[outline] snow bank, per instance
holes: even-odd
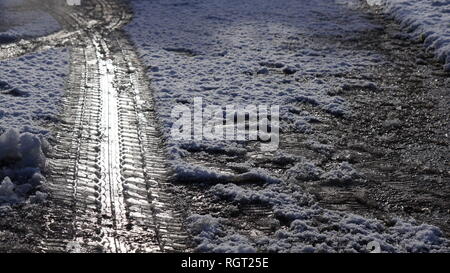
[[[380,5],[397,20],[399,21],[412,36],[423,41],[428,50],[434,52],[437,59],[443,63],[445,71],[450,71],[450,0],[432,0],[428,1],[420,0],[365,0],[371,5]]]
[[[20,134],[16,129],[11,129],[0,135],[0,181],[2,181],[0,185],[0,205],[7,204],[12,204],[25,201],[28,196],[32,194],[32,202],[38,202],[45,198],[45,194],[39,191],[42,185],[45,180],[41,173],[46,168],[46,159],[42,150],[42,141],[38,136],[27,133]]]

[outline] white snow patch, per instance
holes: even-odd
[[[0,178],[2,178],[2,182],[0,186],[0,205],[8,204],[12,204],[25,201],[28,196],[34,192],[33,197],[29,200],[32,202],[39,202],[45,199],[46,194],[35,190],[42,187],[42,183],[45,183],[45,178],[39,173],[46,169],[46,159],[42,150],[41,140],[38,136],[27,133],[20,134],[16,129],[10,129],[0,136]]]
[[[314,163],[313,162],[309,162],[303,159],[299,162],[295,164],[292,168],[288,169],[285,174],[285,178],[286,180],[291,182],[304,181],[309,181],[318,180],[324,172],[323,170]]]
[[[325,173],[321,176],[322,180],[326,183],[331,183],[340,185],[344,185],[347,183],[353,182],[357,179],[361,177],[361,176],[354,168],[350,163],[346,162],[341,162],[336,168],[329,171]]]
[[[234,184],[216,185],[210,191],[219,197],[236,203],[245,204],[251,203],[256,204],[261,203],[273,205],[274,215],[288,228],[281,228],[272,236],[260,238],[256,241],[247,241],[259,251],[280,252],[368,252],[367,243],[375,241],[379,243],[383,252],[448,252],[450,248],[450,242],[446,240],[441,231],[436,227],[424,224],[418,224],[413,220],[407,221],[399,219],[394,219],[395,223],[390,227],[380,221],[357,215],[327,210],[315,204],[312,197],[304,193],[297,187],[287,187],[283,188],[278,184],[269,186],[262,190],[257,191],[243,188]],[[210,239],[209,248],[214,243],[220,243]]]
[[[198,252],[231,253],[255,253],[256,249],[252,247],[250,241],[244,236],[237,234],[233,234],[230,230],[226,230],[222,224],[220,218],[215,218],[210,215],[200,215],[196,214],[191,216],[187,219],[187,227],[194,236],[194,240],[198,244],[194,251]]]
[[[417,38],[423,41],[428,50],[434,52],[437,59],[444,63],[444,70],[450,71],[450,0],[431,0],[427,1],[421,0],[365,0],[371,5],[378,5],[384,7],[385,11],[390,14],[401,23],[408,33],[411,33],[413,37]]]
[[[46,159],[44,153],[49,150],[49,145],[45,138],[50,137],[50,124],[56,121],[60,108],[62,96],[64,92],[66,76],[69,72],[69,53],[67,49],[52,49],[44,51],[28,54],[16,59],[0,61],[0,155],[0,180],[2,184],[2,191],[0,199],[0,205],[5,205],[23,202],[41,202],[46,199],[45,186],[45,178],[42,174],[46,169]]]
[[[125,28],[136,45],[141,58],[148,69],[147,73],[152,82],[152,87],[155,91],[156,108],[169,149],[170,158],[178,161],[180,157],[187,157],[193,152],[204,151],[227,155],[246,152],[230,143],[219,144],[200,140],[189,144],[174,141],[170,136],[170,128],[174,121],[171,117],[171,109],[178,104],[192,108],[192,97],[202,97],[204,105],[280,105],[280,113],[286,113],[285,108],[299,104],[309,104],[324,112],[337,116],[347,116],[352,112],[343,98],[328,95],[331,88],[326,82],[316,79],[315,75],[339,74],[360,71],[362,67],[379,63],[380,57],[368,51],[336,49],[333,43],[326,43],[322,37],[349,37],[378,27],[367,20],[356,11],[334,1],[279,0],[241,1],[233,0],[227,1],[213,0],[185,1],[171,0],[160,2],[132,0],[135,17]],[[288,120],[281,118],[281,130],[294,124],[300,132],[312,132],[313,126],[308,122],[319,120],[315,115]],[[185,169],[174,167],[181,172]],[[302,80],[309,75],[308,80]]]
[[[0,61],[0,103],[1,107],[0,112],[0,133],[10,128],[17,128],[22,132],[30,132],[34,134],[48,135],[48,123],[55,121],[60,109],[62,96],[64,94],[66,78],[69,72],[69,53],[67,49],[51,49],[45,51],[28,54],[15,59]]]
[[[367,243],[374,241],[379,242],[383,251],[430,251],[449,251],[448,243],[435,227],[425,226],[409,221],[398,221],[392,228],[379,221],[355,215],[326,210],[316,204],[313,197],[302,192],[300,184],[288,183],[276,178],[278,183],[260,183],[261,190],[254,190],[226,182],[253,175],[266,182],[273,178],[270,173],[263,173],[249,164],[235,165],[245,173],[237,175],[194,165],[186,162],[194,153],[205,152],[219,156],[246,153],[241,147],[225,143],[219,145],[207,142],[185,144],[170,138],[172,108],[177,105],[193,107],[192,97],[202,97],[204,105],[280,105],[281,130],[295,126],[299,131],[314,132],[313,123],[320,120],[320,116],[297,110],[309,107],[336,117],[345,117],[352,113],[346,100],[332,94],[346,83],[339,80],[325,80],[336,75],[358,73],[366,67],[377,66],[385,60],[372,51],[337,48],[333,38],[353,39],[362,32],[379,28],[350,6],[357,6],[357,1],[349,0],[329,1],[289,0],[229,1],[211,0],[181,1],[177,0],[155,1],[132,0],[135,17],[126,29],[138,49],[139,55],[148,69],[147,73],[152,82],[156,104],[155,108],[160,119],[175,176],[193,181],[212,180],[225,183],[212,186],[210,192],[219,198],[234,203],[261,203],[272,206],[274,214],[285,225],[273,235],[255,240],[237,233],[221,219],[208,215],[194,215],[188,218],[187,225],[197,244],[197,252],[240,252],[266,251],[285,252],[315,252],[328,251],[367,252]],[[354,168],[344,163],[331,170],[322,170],[311,162],[287,155],[277,154],[272,162],[288,165],[291,173],[284,180],[300,178],[306,180],[324,175],[334,181],[348,181],[356,177]],[[318,142],[309,137],[304,143],[313,150],[330,158],[335,151],[334,145]],[[377,87],[364,82],[363,88],[376,91]],[[412,235],[419,230],[420,236]]]

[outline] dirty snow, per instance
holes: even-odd
[[[317,77],[346,73],[381,62],[381,57],[368,51],[336,50],[333,44],[324,42],[322,37],[344,35],[351,36],[380,26],[374,25],[346,6],[328,1],[260,1],[256,4],[251,1],[144,1],[136,0],[132,2],[136,18],[125,28],[137,46],[140,56],[147,68],[155,94],[156,105],[165,135],[168,139],[170,157],[175,170],[181,171],[187,166],[178,160],[189,155],[179,142],[170,138],[170,128],[174,121],[170,116],[173,106],[192,105],[192,97],[202,97],[204,104],[224,106],[228,104],[243,106],[250,104],[259,105],[281,105],[281,129],[296,125],[299,132],[313,132],[314,128],[308,121],[320,119],[303,111],[298,118],[291,114],[288,107],[298,104],[310,105],[329,115],[344,117],[352,112],[343,98],[329,95],[340,85],[339,79],[331,86]],[[200,147],[205,151],[218,143],[211,141],[194,141],[193,146]],[[241,145],[235,143],[223,145]],[[199,172],[200,178],[205,172]]]
[[[444,69],[450,71],[450,0],[431,0],[427,1],[421,0],[366,0],[371,5],[380,5],[390,14],[404,26],[406,31],[414,38],[421,40],[429,51],[434,52],[435,56],[444,64]]]
[[[382,252],[450,252],[450,242],[443,238],[442,232],[437,227],[417,223],[413,220],[406,221],[399,219],[395,219],[388,225],[378,220],[366,218],[358,215],[328,210],[322,208],[316,204],[311,196],[302,192],[300,188],[292,185],[283,189],[276,185],[271,185],[260,191],[248,190],[234,184],[219,184],[211,188],[211,191],[221,199],[225,199],[238,204],[267,204],[272,205],[276,219],[284,223],[285,227],[277,230],[273,236],[262,237],[252,241],[242,236],[241,244],[246,244],[249,248],[267,252],[368,252],[367,245],[371,242],[379,242]],[[195,215],[188,219],[190,229],[198,242],[197,251],[218,251],[213,246],[220,246],[227,242],[233,231],[224,232],[224,228],[220,224],[220,220],[207,215],[201,216]],[[228,248],[226,252],[235,252],[240,250],[235,248]],[[202,232],[197,230],[203,226]]]
[[[272,236],[255,239],[232,230],[225,220],[208,215],[191,215],[187,220],[187,226],[197,244],[196,252],[253,252],[257,251],[290,252],[367,252],[367,243],[375,241],[380,243],[382,251],[419,252],[449,251],[448,243],[436,227],[400,219],[390,224],[356,215],[327,210],[317,205],[312,197],[301,190],[297,182],[319,180],[326,183],[347,185],[359,179],[360,173],[349,163],[345,162],[323,169],[307,159],[279,153],[273,157],[273,163],[286,162],[291,166],[283,177],[253,167],[250,162],[227,164],[231,169],[240,170],[240,174],[228,174],[207,166],[198,166],[189,159],[196,153],[210,153],[217,157],[237,154],[242,158],[250,152],[245,143],[201,141],[182,142],[172,139],[170,135],[172,108],[177,105],[192,106],[194,97],[202,97],[205,105],[280,105],[281,132],[292,129],[307,136],[314,134],[314,124],[325,114],[341,119],[353,114],[346,100],[336,94],[336,90],[359,87],[376,91],[378,87],[370,82],[361,81],[349,82],[332,76],[355,73],[366,67],[382,65],[386,60],[371,51],[338,49],[332,41],[333,37],[357,38],[359,33],[380,28],[363,17],[357,8],[361,2],[350,0],[326,1],[287,0],[275,1],[269,0],[253,1],[231,0],[154,1],[132,0],[135,16],[126,30],[136,45],[142,61],[146,65],[154,94],[157,113],[161,123],[175,177],[179,180],[192,183],[210,181],[223,183],[211,187],[210,191],[220,202],[224,200],[238,204],[266,204],[271,206],[277,220],[284,224]],[[335,148],[331,145],[316,142],[312,136],[303,143],[319,153],[329,155]],[[256,179],[262,190],[251,190],[230,182],[238,182]],[[310,112],[307,107],[316,110]]]

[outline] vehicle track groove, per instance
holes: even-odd
[[[115,1],[92,0],[86,3],[86,10],[56,9],[56,16],[67,28],[80,30],[80,36],[72,42],[71,73],[67,86],[60,126],[56,131],[56,144],[50,158],[51,174],[48,180],[51,197],[52,208],[47,216],[49,221],[60,225],[55,231],[49,224],[47,238],[42,243],[42,250],[46,252],[63,251],[104,252],[163,252],[184,250],[186,236],[183,231],[180,215],[171,204],[170,187],[167,178],[164,151],[157,124],[151,89],[137,55],[120,28],[131,16]],[[87,10],[94,11],[94,18],[86,18]]]

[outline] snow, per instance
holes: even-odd
[[[65,87],[65,81],[69,71],[69,53],[67,49],[52,49],[24,55],[18,58],[0,61],[0,179],[1,183],[0,205],[5,205],[23,202],[41,202],[46,198],[45,187],[45,177],[41,174],[46,171],[46,160],[44,152],[50,148],[46,138],[51,137],[51,127],[57,119],[60,109],[61,102]]]
[[[222,174],[213,170],[211,170],[205,167],[186,163],[184,162],[174,161],[176,162],[172,162],[172,169],[174,173],[172,178],[180,182],[196,182],[194,181],[210,182],[225,181],[230,179],[232,177],[228,174]]]
[[[126,30],[138,48],[139,55],[148,69],[147,73],[152,82],[157,110],[174,170],[183,174],[193,174],[192,169],[198,169],[197,166],[188,167],[183,161],[193,150],[185,147],[196,147],[195,152],[203,151],[208,152],[217,147],[217,141],[193,141],[188,146],[170,137],[170,132],[173,121],[170,111],[176,106],[193,106],[193,97],[201,97],[205,105],[227,105],[246,106],[250,103],[256,105],[281,105],[281,128],[296,126],[299,132],[313,132],[314,128],[310,122],[321,118],[315,115],[286,118],[286,107],[301,104],[311,105],[320,111],[339,117],[351,116],[351,110],[343,98],[329,95],[335,87],[319,79],[318,75],[322,76],[359,71],[362,67],[380,63],[381,57],[366,50],[336,50],[333,44],[324,42],[321,37],[347,35],[351,37],[367,30],[380,27],[369,22],[356,12],[349,9],[344,5],[328,1],[297,1],[291,0],[275,1],[263,0],[254,5],[252,1],[181,1],[175,0],[163,1],[151,1],[133,0],[132,4],[135,16]],[[232,149],[235,142],[221,144],[224,151]],[[207,174],[203,171],[198,171],[199,182]],[[214,170],[210,170],[209,175],[213,174]]]
[[[20,133],[15,129],[10,129],[0,136],[0,178],[3,178],[0,187],[0,205],[7,204],[12,204],[25,201],[30,194],[34,193],[30,201],[37,202],[45,198],[45,194],[36,190],[41,189],[46,179],[39,173],[46,168],[46,159],[42,150],[41,139],[37,136],[30,133]],[[13,183],[11,179],[15,179]]]
[[[0,183],[0,206],[24,202],[41,202],[46,198],[45,187],[45,178],[42,174],[46,169],[46,159],[44,153],[50,147],[46,139],[50,136],[50,127],[57,119],[65,86],[65,79],[69,71],[69,53],[67,49],[61,48],[26,54],[17,59],[0,60]],[[0,3],[1,16],[0,23],[0,42],[12,42],[18,39],[43,36],[59,30],[59,24],[48,14],[25,7],[23,1],[2,1]]]
[[[237,175],[229,173],[217,171],[207,167],[191,164],[181,161],[172,161],[172,170],[173,172],[172,179],[179,182],[209,182],[214,183],[228,181],[234,181],[242,183],[247,182],[259,183],[266,184],[279,183],[282,181],[280,179],[272,175],[265,170],[260,168],[255,169],[246,167],[244,172]]]
[[[312,162],[308,162],[303,160],[300,162],[295,164],[292,168],[288,169],[285,175],[287,181],[306,181],[317,180],[320,178],[324,171],[322,169]]]
[[[8,43],[23,39],[48,35],[60,30],[62,28],[57,21],[47,13],[37,10],[33,10],[25,5],[25,1],[0,0],[0,43]]]
[[[0,136],[0,161],[8,162],[9,163],[12,161],[17,161],[20,166],[24,167],[41,168],[45,168],[45,158],[42,151],[41,141],[40,138],[35,135],[29,133],[25,133],[21,134],[15,129],[10,129]]]
[[[0,185],[0,204],[6,202],[13,203],[18,202],[19,199],[17,195],[14,190],[15,186],[11,181],[9,177],[5,177],[5,178],[1,184]]]
[[[69,53],[67,49],[52,49],[48,50],[24,55],[19,58],[15,59],[0,61],[0,106],[0,133],[9,128],[17,128],[21,131],[44,135],[49,134],[47,124],[55,120],[60,108],[62,95],[64,94],[65,84],[65,78],[69,72]]]
[[[445,239],[441,231],[436,227],[424,224],[419,224],[412,220],[407,221],[399,219],[393,219],[394,223],[387,225],[380,221],[349,213],[338,212],[324,209],[317,205],[312,197],[293,186],[283,189],[278,185],[272,185],[260,191],[249,190],[233,184],[222,185],[218,184],[211,188],[211,192],[221,198],[240,204],[269,204],[273,206],[275,217],[283,223],[287,223],[284,228],[277,230],[274,235],[253,240],[247,239],[247,243],[260,251],[279,252],[367,252],[367,244],[374,241],[379,243],[383,252],[448,252],[450,248],[450,242]],[[213,250],[212,245],[221,245],[233,231],[228,231],[227,235],[217,232],[207,240],[209,246],[208,250]],[[219,220],[207,214],[202,219],[207,218],[209,222],[219,224]],[[196,221],[201,221],[194,217],[190,219],[192,227]],[[202,234],[197,229],[195,234]],[[226,230],[223,226],[221,230]]]
[[[427,1],[421,0],[366,0],[371,5],[378,5],[384,7],[387,13],[391,14],[395,19],[401,22],[407,32],[413,37],[422,41],[428,50],[434,53],[437,59],[444,63],[444,69],[450,71],[450,0],[431,0]]]
[[[271,236],[255,238],[237,232],[223,219],[208,215],[191,215],[187,220],[188,231],[193,235],[197,252],[251,252],[262,251],[285,252],[368,252],[367,244],[378,241],[383,252],[449,252],[449,245],[438,228],[406,219],[398,219],[392,224],[357,215],[324,209],[317,205],[313,197],[302,190],[301,182],[322,182],[343,185],[359,181],[362,175],[347,161],[331,166],[322,166],[318,162],[281,152],[275,152],[271,163],[284,165],[289,168],[281,178],[266,170],[253,168],[252,161],[229,163],[225,166],[237,172],[233,173],[202,164],[193,163],[194,154],[208,154],[217,157],[235,156],[242,159],[255,152],[243,142],[236,142],[197,140],[186,142],[173,139],[170,134],[173,121],[171,111],[175,106],[192,107],[194,97],[201,97],[205,105],[280,105],[281,132],[294,128],[307,139],[301,144],[329,158],[335,151],[334,145],[318,142],[314,137],[315,123],[328,114],[336,118],[345,118],[353,114],[346,100],[336,94],[356,87],[376,92],[378,88],[374,83],[360,80],[351,81],[333,76],[355,73],[372,66],[378,66],[387,60],[372,51],[337,48],[332,39],[340,37],[351,40],[366,31],[380,28],[363,16],[358,9],[360,1],[346,0],[333,1],[279,0],[242,1],[200,0],[181,1],[177,0],[155,1],[133,0],[132,4],[135,16],[126,29],[147,69],[155,100],[157,115],[161,123],[174,178],[179,181],[193,183],[214,182],[209,191],[221,202],[230,202],[234,204],[266,204],[271,206],[276,219],[283,225]],[[251,181],[258,185],[258,190],[245,187],[244,181]]]
[[[200,215],[196,214],[191,216],[187,219],[187,227],[194,236],[194,239],[198,244],[195,250],[198,252],[232,253],[255,253],[256,251],[247,238],[238,234],[227,234],[227,232],[221,223],[221,219],[214,218],[209,215]]]

